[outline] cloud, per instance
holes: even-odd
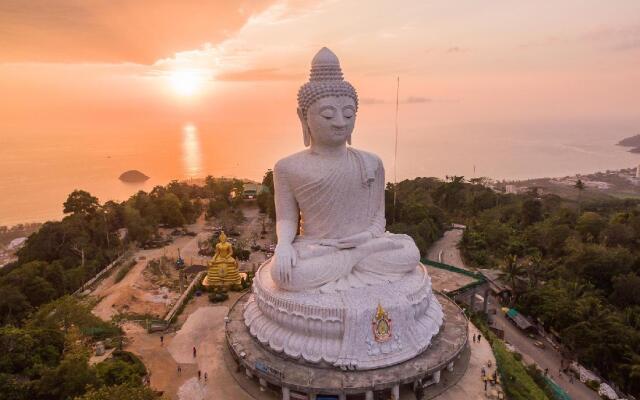
[[[603,26],[589,30],[580,34],[568,36],[548,36],[544,38],[520,44],[519,47],[523,49],[537,47],[547,47],[562,44],[585,44],[599,47],[610,50],[619,51],[634,50],[640,48],[640,25],[630,25],[628,26],[618,26],[614,27],[608,26]]]
[[[640,25],[630,25],[632,26],[614,27],[604,26],[590,31],[582,35],[579,39],[586,42],[601,43],[609,49],[622,51],[640,48]]]
[[[433,101],[432,99],[424,97],[416,96],[410,96],[401,102],[404,103],[412,104],[421,103],[429,103]]]
[[[401,104],[415,104],[438,103],[457,103],[460,101],[456,99],[432,98],[420,96],[409,96],[405,98],[399,100]],[[395,99],[386,99],[388,100],[377,98],[362,98],[358,100],[360,104],[368,105],[383,104],[395,104]]]
[[[453,46],[446,49],[445,53],[449,54],[454,53],[458,53],[467,52],[468,50],[464,48],[462,48],[458,46]]]
[[[227,71],[216,75],[215,79],[219,81],[272,81],[295,80],[302,80],[305,78],[305,74],[301,73],[290,73],[274,68],[264,68],[262,69],[253,69],[234,71]]]
[[[378,104],[382,104],[387,103],[385,100],[377,98],[360,98],[359,100],[359,104],[370,105]]]
[[[220,42],[242,27],[252,16],[266,9],[274,0],[207,1],[201,0],[145,0],[124,2],[108,0],[3,0],[0,5],[0,62],[56,62],[115,63],[130,62],[144,64],[151,64],[158,59],[169,56],[181,50],[200,47],[203,43]]]

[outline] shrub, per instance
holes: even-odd
[[[595,380],[589,380],[586,382],[586,386],[595,391],[598,391],[600,386],[600,384]]]
[[[517,358],[514,353],[508,351],[503,341],[496,337],[494,333],[490,331],[484,319],[473,313],[470,318],[491,344],[494,355],[496,359],[497,368],[501,378],[502,384],[507,398],[511,400],[549,400],[542,389],[539,387],[528,373],[523,364]]]
[[[115,283],[117,283],[121,281],[136,264],[136,260],[132,259],[125,263],[118,271],[115,277]]]
[[[215,303],[223,302],[229,298],[228,294],[221,291],[217,291],[219,292],[214,292],[209,294],[209,298],[210,302]]]

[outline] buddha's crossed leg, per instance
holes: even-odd
[[[293,291],[300,291],[318,288],[323,292],[333,292],[347,289],[351,287],[357,287],[393,281],[398,279],[415,268],[419,261],[419,253],[413,242],[409,237],[402,235],[389,235],[384,237],[371,239],[366,243],[352,249],[340,249],[317,245],[308,245],[317,247],[300,251],[300,257],[296,265],[292,269],[290,282],[280,282],[272,268],[272,277],[282,289]],[[318,253],[318,256],[305,257],[305,253],[309,254]]]

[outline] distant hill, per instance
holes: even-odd
[[[624,139],[619,142],[618,143],[619,146],[629,147],[633,147],[629,151],[633,153],[640,153],[640,134],[639,134]]]
[[[120,175],[119,178],[121,181],[129,183],[134,183],[143,182],[149,179],[150,178],[143,173],[137,170],[128,170]]]

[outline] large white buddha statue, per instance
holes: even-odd
[[[313,58],[311,80],[300,88],[298,115],[300,119],[307,149],[278,161],[274,169],[275,200],[277,220],[276,225],[278,240],[272,277],[279,287],[291,291],[302,291],[318,289],[322,292],[334,292],[351,288],[394,281],[415,269],[419,261],[419,252],[410,236],[385,233],[385,177],[383,164],[376,155],[349,147],[356,117],[358,101],[355,89],[343,79],[338,59],[329,49],[324,48]]]
[[[375,368],[403,361],[424,350],[442,323],[442,311],[431,290],[430,280],[419,260],[419,252],[410,236],[385,233],[385,176],[382,161],[373,154],[350,147],[359,100],[353,86],[344,80],[338,58],[328,48],[322,48],[313,59],[310,80],[300,88],[298,95],[298,112],[307,149],[278,161],[274,167],[277,243],[274,257],[261,267],[254,282],[254,296],[245,313],[245,322],[255,336],[274,350],[313,362],[327,362],[334,365],[353,368]]]

